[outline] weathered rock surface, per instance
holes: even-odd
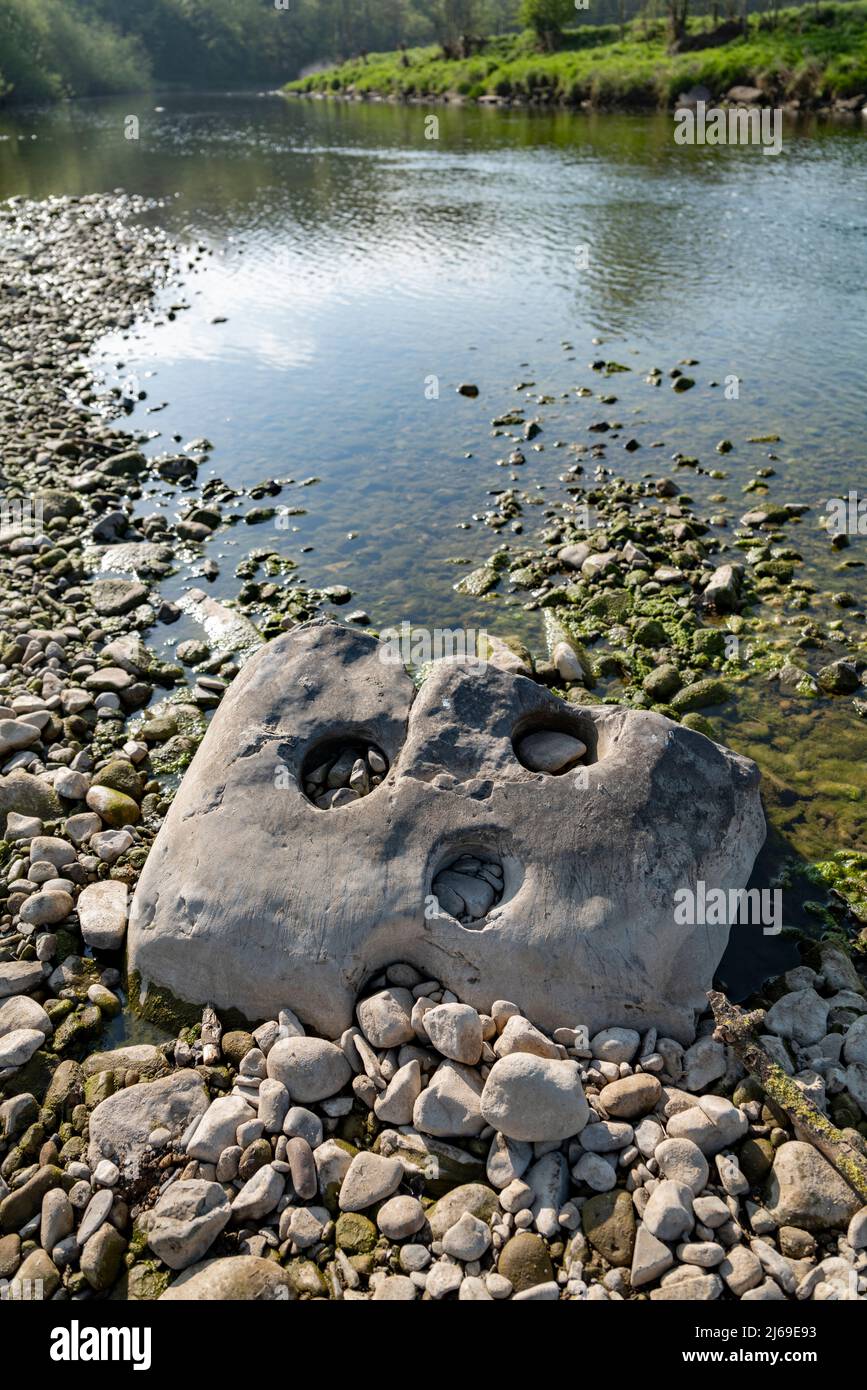
[[[208,1108],[208,1094],[202,1080],[191,1071],[184,1071],[159,1079],[130,1086],[100,1102],[91,1114],[88,1161],[93,1169],[105,1157],[116,1163],[126,1177],[138,1177],[139,1166],[150,1135],[156,1129],[165,1127],[173,1138],[179,1138],[194,1120],[199,1119]]]
[[[217,1183],[193,1179],[174,1183],[156,1204],[148,1226],[148,1243],[156,1255],[172,1270],[183,1269],[201,1260],[229,1220],[231,1208],[222,1187]]]
[[[87,885],[79,895],[77,906],[82,935],[87,945],[100,950],[117,950],[122,946],[127,923],[127,889],[124,883],[111,879],[106,879]]]
[[[207,1260],[184,1271],[161,1296],[161,1301],[262,1301],[291,1298],[291,1281],[285,1269],[273,1261],[254,1256],[238,1255],[219,1259]]]
[[[486,1121],[509,1138],[520,1141],[555,1141],[577,1134],[587,1122],[589,1111],[580,1080],[580,1068],[575,1061],[542,1058],[533,1054],[515,1052],[497,1061],[489,1073],[481,1099],[481,1112]]]
[[[303,1037],[291,1037],[277,1042],[268,1054],[267,1067],[269,1077],[282,1083],[293,1100],[303,1102],[319,1101],[335,1094],[347,1083],[351,1074],[349,1064],[341,1050],[333,1044],[323,1039]]]
[[[830,1228],[845,1229],[861,1205],[859,1198],[825,1158],[812,1145],[799,1141],[791,1141],[781,1145],[777,1151],[767,1186],[767,1207],[777,1224],[795,1226],[809,1231]]]
[[[671,912],[674,889],[700,880],[725,889],[744,887],[765,833],[755,764],[652,712],[567,705],[527,678],[456,659],[437,662],[420,690],[373,638],[333,623],[316,621],[275,639],[249,660],[218,710],[173,803],[143,872],[132,906],[129,931],[130,965],[141,977],[189,1001],[239,1009],[252,1022],[288,1007],[329,1037],[350,1025],[356,993],[384,961],[403,958],[479,1009],[496,997],[517,998],[526,1014],[549,1028],[578,1018],[593,1031],[619,1021],[687,1040],[729,936],[727,926],[677,926]],[[337,809],[317,809],[303,792],[303,778],[326,744],[356,738],[383,751],[389,770],[379,788]],[[447,913],[426,914],[433,878],[461,852],[473,852],[503,867],[504,893],[483,920],[465,927]],[[547,728],[570,732],[588,747],[580,790],[571,776],[531,772],[515,756],[514,739]]]
[[[20,1029],[34,1029],[40,1031],[46,1038],[52,1033],[53,1027],[49,1016],[40,1004],[26,995],[16,995],[6,998],[0,1005],[0,1038],[7,1034]]]

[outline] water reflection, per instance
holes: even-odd
[[[643,445],[635,455],[610,447],[610,464],[632,476],[668,468],[677,449],[724,470],[724,480],[689,475],[689,490],[702,507],[717,493],[733,518],[750,504],[742,491],[761,465],[774,467],[771,498],[813,508],[791,537],[823,586],[864,590],[859,570],[841,577],[816,520],[828,498],[864,483],[863,366],[867,349],[867,140],[860,125],[786,126],[783,155],[767,160],[759,149],[675,147],[670,117],[539,114],[439,108],[439,140],[425,140],[424,108],[289,102],[276,97],[171,97],[141,106],[141,141],[122,138],[131,98],[0,118],[0,193],[42,196],[126,187],[168,201],[151,216],[208,250],[200,271],[166,294],[165,307],[185,297],[190,309],[106,343],[103,366],[110,380],[135,373],[149,391],[133,422],[163,432],[153,445],[204,434],[214,441],[213,471],[232,482],[315,474],[322,482],[291,501],[307,508],[288,531],[242,526],[219,535],[208,550],[222,563],[214,594],[235,592],[234,565],[254,545],[282,551],[315,583],[347,583],[374,621],[516,630],[539,642],[538,615],[456,594],[452,582],[500,543],[492,531],[472,519],[509,480],[490,421],[522,399],[520,381],[549,396],[541,451],[528,450],[519,486],[543,500],[558,495],[565,454],[554,443],[595,442],[587,425],[611,411]],[[776,731],[790,716],[763,690],[744,698],[723,720],[731,741],[800,794],[780,825],[805,854],[865,841],[863,729],[842,701],[813,724],[802,710],[781,743]],[[697,389],[681,397],[644,381],[651,365],[667,370],[683,357],[698,358]],[[632,368],[603,384],[586,365],[601,352]],[[524,539],[545,525],[545,505],[526,509]],[[575,396],[579,385],[616,395],[616,406]],[[462,379],[478,383],[480,398],[468,402],[453,389]],[[741,382],[737,400],[711,384],[733,375]],[[780,434],[777,447],[747,445],[749,435]],[[170,495],[142,499],[142,510],[176,503]],[[722,463],[713,448],[722,436],[736,443]],[[439,399],[425,395],[431,375],[439,379]],[[812,744],[807,768],[798,754],[804,738]],[[586,269],[575,262],[578,245],[589,248]]]

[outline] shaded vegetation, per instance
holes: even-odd
[[[865,80],[863,5],[811,6],[789,12],[758,15],[776,0],[593,0],[592,8],[576,9],[574,0],[0,0],[0,101],[36,101],[144,90],[152,85],[231,89],[279,84],[317,68],[338,69],[305,81],[319,90],[381,91],[399,95],[458,93],[475,97],[486,92],[523,98],[538,92],[545,100],[643,103],[664,101],[685,82],[702,81],[715,85],[766,78],[788,93],[813,94],[821,83],[837,94],[853,91]],[[688,48],[702,28],[714,28],[722,18],[738,40],[722,48],[668,55],[668,40]],[[743,10],[755,12],[747,38],[738,35]]]
[[[260,83],[278,84],[311,64],[344,59],[370,49],[436,41],[444,48],[459,50],[464,37],[508,28],[516,19],[519,0],[0,0],[0,100],[34,101],[145,89],[153,83],[193,87],[226,86],[236,89]]]
[[[135,89],[147,82],[149,74],[146,57],[136,40],[123,36],[96,16],[87,17],[76,5],[60,0],[0,0],[0,100],[19,99],[40,101],[56,99],[65,95],[86,95]]]

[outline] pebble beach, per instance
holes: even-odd
[[[313,590],[266,551],[245,565],[236,602],[224,605],[196,586],[175,602],[159,591],[221,524],[229,496],[219,483],[196,486],[208,440],[151,456],[92,382],[84,360],[101,334],[128,327],[202,250],[173,244],[145,216],[154,206],[120,192],[108,196],[9,202],[0,209],[0,442],[4,512],[0,540],[0,1277],[11,1298],[32,1287],[43,1300],[204,1300],[839,1301],[867,1296],[867,1205],[745,1069],[706,1011],[690,1046],[617,1017],[592,1034],[574,1017],[546,1032],[523,1013],[520,997],[475,1008],[406,962],[393,960],[360,991],[353,1025],[336,1037],[318,1037],[290,1008],[248,1030],[212,1008],[141,1043],[111,1030],[129,1017],[124,949],[131,894],[208,720],[257,644],[351,598],[349,589]],[[752,544],[715,567],[719,544],[678,481],[656,471],[640,484],[610,477],[600,448],[570,461],[571,500],[552,520],[544,544],[515,559],[501,550],[458,583],[481,596],[503,580],[546,615],[548,654],[534,657],[520,641],[491,638],[485,659],[579,701],[611,674],[631,680],[630,704],[659,710],[699,733],[718,734],[702,711],[725,705],[732,682],[769,679],[793,702],[821,696],[849,702],[862,718],[865,662],[856,597],[840,586],[811,632],[799,612],[808,595],[785,531],[806,509],[757,499],[740,519]],[[799,960],[758,992],[761,1041],[775,1064],[862,1153],[867,1135],[867,989],[857,963],[863,921],[845,858],[815,882],[827,891],[825,930],[791,947]],[[348,743],[305,774],[305,795],[329,813],[373,793],[389,770],[380,750]],[[433,887],[440,904],[467,927],[482,919],[503,893],[502,870],[482,855],[463,855],[440,873]],[[523,418],[499,424],[524,434],[503,463],[514,471],[486,518],[495,533],[521,523],[521,453],[537,432]],[[557,774],[579,763],[584,745],[538,736],[521,746],[524,765]],[[180,517],[135,513],[144,485],[156,478],[185,492]],[[185,615],[200,626],[167,661],[148,638]],[[576,519],[585,482],[602,524],[588,543]],[[725,646],[725,634],[755,638],[751,667]],[[247,494],[259,510],[270,494],[257,486]],[[587,655],[604,632],[606,654]]]

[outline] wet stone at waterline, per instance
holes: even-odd
[[[228,691],[181,785],[145,866],[132,904],[129,937],[131,979],[145,1003],[166,997],[236,1009],[252,1023],[288,1007],[326,1036],[335,1037],[351,1023],[354,998],[385,960],[402,959],[476,1008],[493,998],[514,998],[541,1026],[656,1026],[686,1041],[727,942],[726,925],[695,927],[674,921],[674,890],[697,880],[726,889],[744,888],[765,833],[755,764],[658,714],[615,706],[566,704],[532,679],[456,657],[434,662],[419,689],[375,637],[320,619],[284,633],[251,657]],[[353,792],[351,779],[384,778],[367,793],[322,806],[310,788]]]

